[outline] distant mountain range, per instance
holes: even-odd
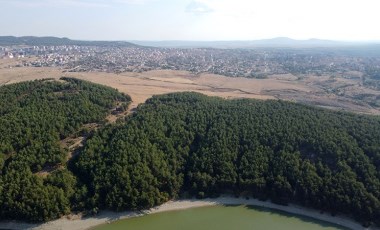
[[[347,42],[317,39],[297,40],[285,37],[281,37],[269,39],[246,41],[140,41],[136,40],[130,41],[96,41],[72,40],[68,38],[48,37],[22,36],[24,37],[6,36],[0,36],[0,46],[19,45],[56,45],[68,45],[91,46],[120,47],[132,47],[145,46],[154,47],[177,48],[261,48],[324,48],[354,47],[371,46],[376,45],[378,50],[380,42]]]
[[[24,37],[6,36],[0,36],[0,46],[19,45],[28,45],[32,46],[37,45],[56,46],[65,45],[91,46],[105,46],[110,47],[114,46],[121,47],[126,47],[137,46],[137,45],[124,41],[88,41],[76,40],[72,40],[68,38],[48,37],[22,36]]]
[[[373,44],[376,44],[376,42],[347,42],[327,40],[315,39],[301,40],[297,40],[285,37],[277,37],[279,38],[265,39],[261,40],[243,41],[136,41],[129,41],[133,43],[144,46],[162,47],[183,48],[208,47],[213,48],[248,48],[263,47],[284,48],[288,47],[292,48],[325,47],[334,47],[353,46]],[[378,41],[377,44],[380,44]]]

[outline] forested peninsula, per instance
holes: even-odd
[[[373,223],[380,225],[380,117],[333,111],[284,101],[270,100],[265,101],[246,99],[227,100],[194,93],[177,93],[152,97],[135,112],[114,124],[104,124],[104,118],[119,101],[127,105],[130,101],[129,97],[110,88],[70,78],[63,78],[62,82],[50,81],[36,81],[4,86],[0,88],[0,195],[0,219],[18,219],[32,221],[47,221],[75,211],[97,212],[102,209],[121,210],[137,210],[149,208],[180,196],[215,197],[225,193],[248,196],[283,204],[294,203],[334,214],[345,214],[367,226]],[[65,151],[59,144],[60,140],[76,133],[86,133],[88,139],[76,156],[66,162]],[[50,165],[60,165],[46,177],[42,177],[37,173]],[[83,132],[83,126],[89,123],[103,123],[98,130]]]

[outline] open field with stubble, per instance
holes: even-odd
[[[333,79],[327,76],[298,78],[290,74],[272,76],[266,79],[233,78],[212,74],[205,74],[195,75],[187,71],[158,70],[140,73],[134,73],[128,72],[120,74],[97,72],[66,72],[62,69],[57,67],[20,67],[8,68],[12,61],[4,59],[0,61],[0,85],[9,84],[23,81],[46,78],[53,78],[57,79],[63,76],[74,77],[109,86],[117,89],[130,95],[133,101],[132,109],[153,95],[175,92],[192,91],[212,96],[217,96],[229,99],[238,98],[277,99],[289,100],[333,109],[350,111],[369,114],[380,114],[380,108],[372,105],[367,100],[375,100],[380,97],[380,92],[363,87],[360,83],[360,78],[350,79],[337,78]]]

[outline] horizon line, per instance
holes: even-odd
[[[94,39],[72,38],[65,36],[43,35],[42,36],[38,35],[23,35],[19,36],[13,35],[0,35],[0,37],[13,37],[17,38],[28,37],[44,38],[49,37],[63,39],[75,40],[82,41],[98,41],[121,42],[135,42],[133,41],[142,42],[250,42],[281,39],[286,39],[290,41],[314,41],[312,40],[319,41],[331,42],[352,43],[379,43],[380,39],[356,40],[342,40],[338,39],[318,38],[314,37],[310,38],[300,39],[290,37],[282,36],[266,38],[241,39],[219,40],[210,40],[204,39],[206,40],[197,39],[191,40],[193,39]]]

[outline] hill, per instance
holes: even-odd
[[[294,103],[281,101],[237,100],[225,100],[192,93],[177,93],[154,97],[138,108],[137,112],[124,123],[114,127],[109,127],[96,134],[88,143],[75,163],[74,172],[87,186],[91,202],[94,208],[119,210],[148,208],[183,194],[189,194],[198,198],[218,196],[223,193],[233,192],[237,195],[251,196],[264,200],[268,199],[280,204],[296,203],[336,214],[344,213],[367,225],[380,219],[380,132],[380,118],[325,110]]]
[[[76,45],[79,46],[94,46],[117,47],[133,47],[137,45],[127,42],[121,41],[92,41],[72,40],[67,38],[49,37],[43,37],[25,36],[21,37],[9,36],[0,36],[0,46],[22,45],[37,46],[43,45],[50,46]]]
[[[139,210],[155,206],[180,196],[215,197],[225,193],[232,193],[238,196],[250,196],[284,205],[295,203],[334,214],[343,213],[368,226],[380,222],[380,117],[368,116],[332,111],[284,101],[270,100],[265,101],[248,99],[229,100],[192,93],[178,93],[155,96],[137,108],[136,112],[115,124],[91,132],[83,148],[78,149],[78,155],[65,164],[63,151],[57,143],[61,139],[78,131],[88,122],[99,122],[116,101],[129,102],[130,98],[108,88],[73,79],[62,79],[69,83],[42,81],[22,83],[0,87],[2,107],[1,113],[0,186],[0,218],[36,221],[46,221],[74,211],[96,212],[101,209],[121,210]],[[60,166],[45,177],[38,175],[39,170],[52,165]]]
[[[66,162],[68,158],[68,149],[64,148],[62,140],[70,136],[89,135],[89,129],[85,124],[102,123],[109,112],[118,102],[129,104],[130,100],[129,96],[120,93],[113,89],[95,84],[70,78],[63,78],[62,82],[47,80],[39,80],[9,85],[0,87],[0,215],[0,219],[18,219],[30,221],[44,221],[57,218],[74,210],[82,207],[77,201],[85,191],[76,178],[66,167]]]

